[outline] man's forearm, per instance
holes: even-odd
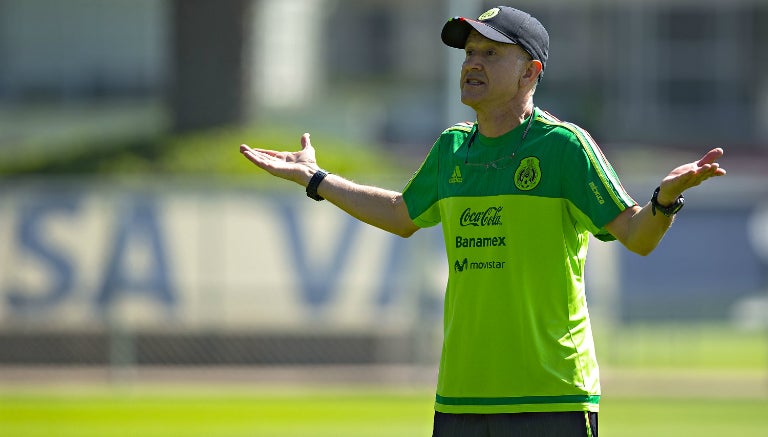
[[[352,216],[364,222],[384,230],[407,238],[419,229],[410,218],[401,193],[377,187],[358,184],[337,175],[329,174],[320,184],[317,189],[318,194]]]
[[[649,202],[642,208],[636,207],[628,223],[626,241],[622,241],[629,250],[644,256],[652,252],[658,245],[674,220],[674,216],[668,217],[657,211],[654,216],[651,203]]]

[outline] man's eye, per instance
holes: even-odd
[[[486,55],[491,56],[495,55],[497,53],[493,50],[487,50],[486,53]]]

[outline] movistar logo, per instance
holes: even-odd
[[[481,262],[469,261],[466,257],[462,261],[456,260],[454,264],[454,270],[458,273],[462,272],[466,270],[482,270],[486,269],[490,270],[497,269],[503,269],[507,261],[479,261]]]
[[[502,226],[501,217],[501,212],[504,207],[498,206],[494,207],[490,207],[485,210],[477,211],[473,211],[472,209],[468,208],[464,210],[460,217],[460,226],[474,226],[478,227],[487,226]]]
[[[463,181],[460,169],[461,168],[457,165],[454,170],[451,177],[449,178],[448,182],[451,184],[457,183],[461,183]]]

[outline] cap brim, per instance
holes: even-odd
[[[493,28],[482,22],[462,17],[456,17],[449,20],[444,26],[441,33],[441,39],[448,46],[461,49],[465,49],[466,41],[473,28],[486,38],[499,42],[513,44],[517,44],[517,42],[512,40],[505,35],[499,32]]]

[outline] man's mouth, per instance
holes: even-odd
[[[484,83],[482,80],[474,78],[466,78],[464,82],[467,85],[473,86],[477,86],[484,85]]]

